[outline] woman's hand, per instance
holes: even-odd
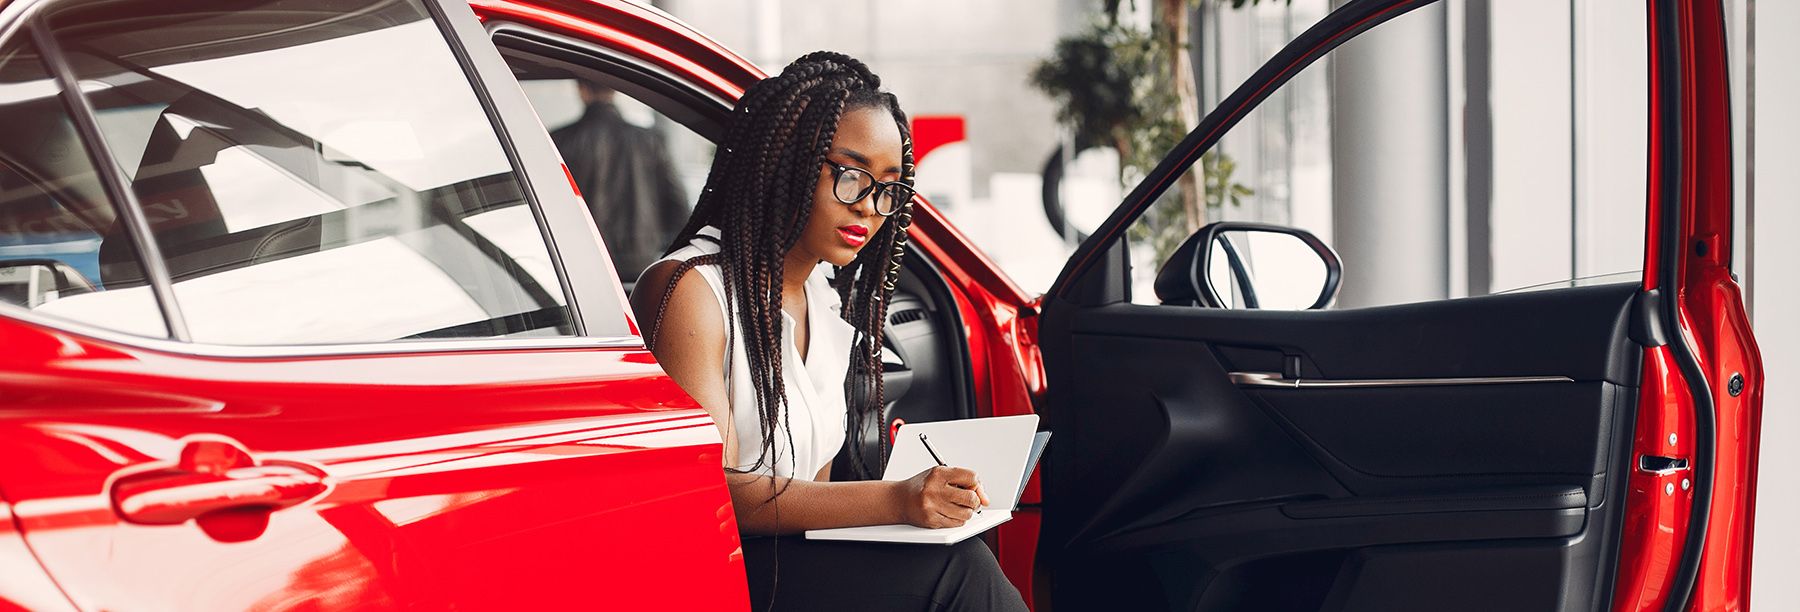
[[[904,521],[910,525],[927,528],[944,528],[961,526],[974,515],[978,508],[987,505],[988,501],[971,469],[953,467],[932,467],[900,483]]]

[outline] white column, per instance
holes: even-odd
[[[1791,519],[1800,508],[1800,447],[1790,442],[1800,435],[1800,317],[1800,287],[1793,268],[1800,259],[1800,241],[1793,235],[1800,226],[1800,174],[1793,170],[1800,166],[1800,119],[1791,110],[1796,99],[1800,99],[1800,74],[1793,69],[1800,56],[1800,3],[1784,0],[1760,0],[1751,4],[1749,27],[1753,30],[1754,86],[1749,113],[1752,119],[1750,207],[1748,211],[1752,324],[1763,356],[1765,381],[1752,574],[1752,610],[1800,610],[1800,580],[1795,580],[1795,568],[1800,566],[1800,524]]]
[[[1440,3],[1404,15],[1348,42],[1330,56],[1332,102],[1333,236],[1345,268],[1344,285],[1337,303],[1339,308],[1448,298],[1448,130],[1446,12]]]

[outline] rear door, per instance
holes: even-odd
[[[1431,2],[1375,0],[1346,3],[1281,51],[1206,118],[1078,251],[1044,301],[1040,330],[1050,392],[1042,414],[1056,435],[1044,476],[1045,515],[1039,562],[1049,573],[1054,605],[1073,609],[1262,610],[1596,610],[1685,605],[1693,573],[1668,562],[1695,551],[1688,510],[1715,467],[1706,450],[1714,438],[1694,400],[1728,391],[1676,373],[1697,347],[1668,295],[1685,281],[1657,280],[1659,261],[1683,260],[1691,240],[1654,220],[1683,206],[1729,217],[1729,178],[1722,205],[1716,183],[1655,188],[1691,159],[1668,129],[1652,130],[1651,151],[1622,153],[1651,160],[1650,261],[1643,275],[1614,283],[1375,307],[1281,312],[1130,303],[1144,288],[1132,269],[1164,263],[1127,237],[1174,180],[1270,94],[1346,40]],[[1716,2],[1677,12],[1674,3],[1651,2],[1651,61],[1658,82],[1652,119],[1707,123],[1668,106],[1694,89],[1695,75],[1656,55],[1716,45],[1692,37],[1718,27]],[[1734,500],[1744,496],[1743,444],[1716,465]],[[1747,334],[1726,328],[1728,361],[1747,374],[1755,356]],[[1701,268],[1713,270],[1725,321],[1741,310],[1716,256]],[[1754,435],[1754,407],[1734,403],[1731,436]],[[1693,71],[1710,80],[1724,71],[1715,47]],[[1723,511],[1747,519],[1742,507]]]
[[[431,0],[262,2],[69,2],[47,2],[0,30],[0,119],[0,267],[31,281],[6,284],[0,320],[0,497],[31,552],[75,604],[85,609],[485,608],[742,609],[745,591],[736,528],[721,474],[717,429],[656,365],[630,323],[605,251],[530,109],[466,4]]]

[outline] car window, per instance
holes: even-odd
[[[1484,295],[1525,287],[1636,271],[1642,267],[1645,213],[1647,94],[1645,10],[1622,8],[1599,17],[1538,10],[1524,4],[1447,1],[1400,16],[1351,40],[1299,72],[1246,114],[1126,231],[1131,301],[1160,305],[1154,282],[1180,246],[1206,224],[1223,221],[1271,224],[1307,230],[1341,256],[1343,284],[1332,307],[1352,308]],[[1209,14],[1208,45],[1257,51],[1206,56],[1200,96],[1203,109],[1213,110],[1278,49],[1340,3],[1298,0],[1288,4]],[[1239,247],[1257,292],[1317,295],[1324,276],[1309,251]],[[1147,172],[1185,132],[1159,126],[1134,152],[1135,172]],[[1439,39],[1451,14],[1455,31],[1481,32],[1483,39],[1462,47]],[[1269,274],[1286,269],[1306,270],[1304,275]],[[1412,59],[1392,49],[1420,49]],[[1293,252],[1309,266],[1280,258]],[[1284,303],[1308,305],[1297,297]]]
[[[101,253],[117,260],[137,262],[137,253],[124,235],[108,242],[102,237],[116,225],[115,217],[55,85],[36,50],[21,36],[0,47],[0,116],[5,117],[6,128],[0,130],[0,301],[41,313],[137,335],[165,338],[168,328],[152,293],[141,275],[102,278]]]
[[[508,58],[541,122],[549,128],[554,141],[580,191],[603,238],[620,279],[630,288],[642,271],[662,255],[676,233],[685,225],[710,169],[714,144],[645,102],[597,81],[571,77],[560,71],[539,66],[521,57]]]
[[[128,177],[173,281],[173,292],[194,342],[231,345],[337,344],[429,339],[572,335],[576,330],[539,222],[496,132],[437,26],[419,1],[299,0],[257,8],[220,1],[78,3],[48,15],[49,23],[95,113],[108,149]],[[139,272],[101,252],[101,276]],[[115,240],[120,229],[109,228],[100,239]]]

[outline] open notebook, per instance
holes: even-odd
[[[814,530],[805,531],[806,539],[902,542],[909,543],[954,544],[1009,520],[1049,437],[1050,432],[1036,432],[1038,417],[1033,415],[903,424],[894,437],[894,447],[882,479],[890,481],[906,480],[937,464],[920,439],[920,434],[927,434],[931,446],[947,465],[975,470],[992,505],[959,527],[932,529],[900,524]]]

